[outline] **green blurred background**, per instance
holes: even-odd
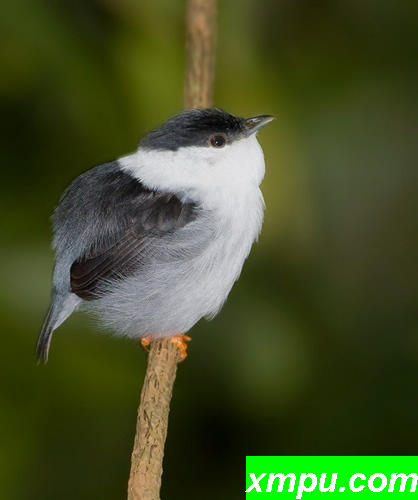
[[[201,322],[194,328],[189,358],[180,367],[172,405],[162,493],[163,499],[227,499],[243,497],[245,454],[417,454],[418,439],[417,218],[418,5],[416,1],[332,0],[237,0],[220,2],[216,97],[216,105],[243,116],[271,113],[278,119],[260,134],[268,168],[263,187],[267,207],[263,232],[221,314],[212,323]],[[138,400],[147,357],[136,343],[100,334],[90,318],[76,314],[59,329],[53,341],[50,363],[45,367],[36,367],[33,347],[48,304],[52,263],[49,217],[61,192],[74,177],[90,167],[134,150],[141,135],[181,109],[184,71],[184,1],[167,0],[142,2],[135,0],[16,0],[2,4],[0,103],[2,115],[1,225],[0,500],[125,499]]]

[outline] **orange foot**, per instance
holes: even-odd
[[[141,346],[142,346],[144,350],[148,352],[149,350],[149,346],[151,343],[153,339],[154,338],[150,335],[147,336],[142,338],[141,337],[140,343],[141,341]]]
[[[179,351],[179,358],[180,356],[179,362],[183,361],[187,356],[187,343],[191,341],[191,337],[184,334],[180,334],[170,337],[170,341],[178,347]],[[149,352],[149,347],[151,343],[154,339],[152,335],[148,335],[148,336],[141,338],[140,342],[145,351]]]
[[[179,334],[181,335],[177,335],[170,337],[170,341],[174,344],[176,345],[179,350],[179,362],[182,362],[187,356],[187,343],[191,341],[192,340],[190,336],[183,334]]]

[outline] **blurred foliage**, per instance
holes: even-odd
[[[240,498],[243,488],[245,454],[416,454],[418,410],[417,251],[418,176],[417,171],[418,5],[415,1],[331,0],[236,0],[220,2],[216,104],[239,115],[273,113],[278,119],[260,134],[268,169],[263,186],[267,207],[264,229],[223,312],[211,323],[201,322],[194,329],[189,359],[180,367],[172,406],[162,498]],[[99,335],[87,317],[74,315],[55,335],[50,363],[44,368],[34,365],[34,345],[48,302],[52,261],[49,216],[63,188],[84,169],[134,150],[141,135],[181,108],[184,67],[184,2],[117,0],[17,0],[2,4],[0,101],[2,114],[1,247],[1,326],[0,499],[9,500],[123,499],[125,494],[138,399],[146,357],[135,342]]]

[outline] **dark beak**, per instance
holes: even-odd
[[[246,119],[244,124],[245,128],[245,132],[244,132],[246,136],[249,136],[255,133],[267,124],[273,120],[274,120],[274,117],[270,115],[261,115]]]

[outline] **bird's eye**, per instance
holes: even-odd
[[[224,146],[226,142],[226,139],[224,135],[216,134],[217,135],[213,135],[210,139],[210,143],[213,147],[218,148],[220,148]]]

